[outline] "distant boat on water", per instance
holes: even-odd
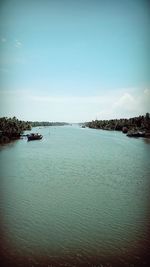
[[[40,140],[44,137],[40,134],[36,133],[32,133],[27,135],[28,141]]]

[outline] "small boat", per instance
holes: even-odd
[[[40,134],[36,133],[32,133],[27,135],[28,141],[39,140],[43,138],[44,137]]]
[[[128,128],[127,127],[123,127],[122,130],[123,133],[128,133]]]
[[[145,131],[128,131],[127,136],[130,137],[145,137]]]

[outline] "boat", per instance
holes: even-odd
[[[32,133],[27,135],[28,141],[39,140],[40,140],[44,137],[40,134],[36,133]]]
[[[128,128],[127,127],[123,127],[122,130],[123,133],[128,133]]]
[[[145,131],[128,131],[127,136],[130,137],[145,137]]]

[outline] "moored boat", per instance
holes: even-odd
[[[32,133],[27,135],[28,141],[39,140],[40,140],[44,137],[40,134],[36,133]]]
[[[128,131],[127,136],[130,137],[145,137],[145,131]]]

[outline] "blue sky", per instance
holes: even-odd
[[[1,107],[0,112],[0,116],[16,116],[21,119],[31,120],[67,121],[71,122],[88,121],[94,119],[105,119],[135,116],[149,111],[150,87],[150,62],[149,58],[150,42],[150,5],[148,0],[104,0],[29,0],[2,0],[0,6],[0,103]]]

